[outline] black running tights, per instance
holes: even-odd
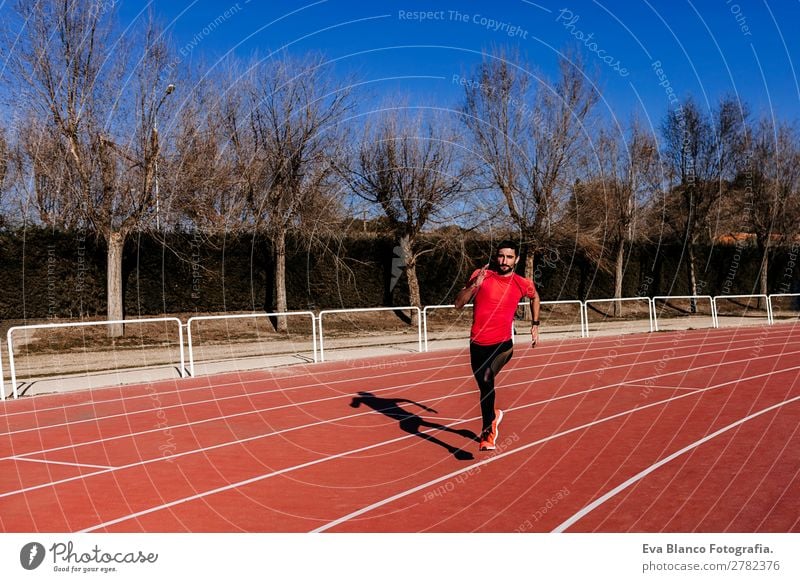
[[[480,391],[480,403],[482,418],[482,427],[483,431],[491,429],[491,424],[494,420],[495,396],[495,377],[511,357],[513,350],[513,344],[511,339],[498,344],[488,345],[481,345],[471,342],[470,349],[471,366]]]

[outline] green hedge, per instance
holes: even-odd
[[[274,300],[267,291],[272,285],[269,245],[260,237],[221,237],[208,241],[190,232],[178,232],[162,240],[142,234],[127,240],[124,263],[126,317],[188,312],[260,311],[274,308]],[[37,227],[0,233],[0,316],[4,319],[101,316],[105,314],[105,243],[86,233],[53,231]],[[356,232],[338,246],[309,252],[301,240],[288,241],[287,291],[290,310],[406,305],[409,301],[405,276],[400,276],[390,294],[395,241],[385,237]],[[629,252],[624,273],[624,296],[688,294],[684,249],[679,245],[637,245]],[[613,275],[586,261],[565,244],[565,248],[539,259],[536,279],[544,300],[610,297],[613,293]],[[485,261],[492,245],[490,240],[474,239],[467,242],[464,254],[442,251],[435,236],[427,236],[422,242],[430,251],[420,258],[418,271],[424,304],[450,303],[470,272]],[[755,247],[716,246],[702,249],[697,258],[697,278],[703,282],[702,294],[745,294],[758,292],[757,273],[760,258]],[[770,292],[798,292],[797,249],[778,249],[770,266]]]

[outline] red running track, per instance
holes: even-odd
[[[311,532],[473,532],[800,532],[800,328],[795,323],[767,327],[688,331],[542,343],[534,349],[520,345],[499,378],[498,405],[506,411],[496,452],[479,453],[475,439],[479,415],[477,392],[464,350],[304,366],[20,399],[0,404],[0,530],[7,532]]]

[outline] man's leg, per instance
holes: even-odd
[[[480,393],[480,403],[482,418],[482,432],[490,430],[495,417],[495,378],[504,365],[509,361],[513,351],[513,343],[509,340],[499,344],[484,346],[472,343],[470,345],[470,352],[472,368]]]

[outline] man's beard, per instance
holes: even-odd
[[[507,273],[513,270],[513,267],[509,265],[499,265],[498,268],[501,272],[506,273]]]

